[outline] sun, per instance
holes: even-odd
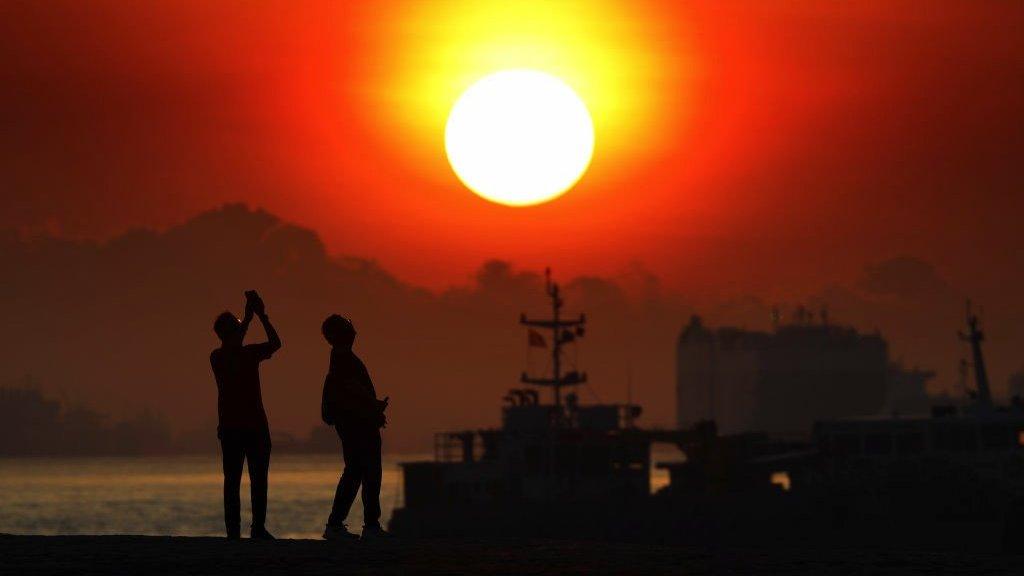
[[[562,195],[578,182],[590,164],[594,148],[594,129],[590,114],[585,104],[569,85],[553,75],[534,70],[517,69],[499,71],[483,77],[468,88],[456,101],[449,114],[445,131],[445,142],[447,157],[456,175],[469,189],[487,200],[510,206],[527,206],[549,201]]]

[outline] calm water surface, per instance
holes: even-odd
[[[174,456],[170,457],[43,458],[0,459],[0,533],[33,534],[223,535],[222,478],[220,456]],[[334,492],[342,467],[340,455],[273,455],[271,463],[267,527],[276,536],[294,538],[319,538],[331,506]],[[430,458],[418,455],[385,455],[381,500],[384,523],[389,519],[400,498],[400,474],[397,462]],[[242,495],[242,527],[245,535],[250,521],[248,480],[243,474]],[[349,517],[349,526],[362,526],[362,506],[358,497]]]
[[[220,456],[176,456],[168,457],[50,458],[0,458],[0,533],[29,534],[120,534],[218,536],[223,534],[222,480]],[[327,518],[342,465],[340,455],[273,455],[271,463],[267,528],[277,536],[289,538],[319,538]],[[381,499],[384,524],[390,519],[393,509],[401,506],[401,476],[397,462],[432,459],[431,455],[385,455]],[[242,528],[246,535],[250,517],[247,478],[243,474],[242,495]],[[362,506],[358,497],[349,516],[349,525],[357,529],[362,526]],[[667,484],[667,476],[662,471],[652,470],[652,490]]]

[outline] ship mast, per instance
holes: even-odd
[[[520,323],[525,326],[550,329],[552,336],[552,378],[530,377],[525,371],[521,377],[521,382],[528,384],[540,386],[550,386],[553,390],[555,407],[561,407],[561,387],[566,386],[572,386],[586,383],[587,377],[585,373],[580,373],[575,370],[563,375],[561,363],[561,350],[564,345],[573,341],[578,336],[582,336],[583,330],[586,320],[585,315],[581,314],[577,319],[567,320],[562,320],[559,312],[565,302],[561,299],[559,285],[551,280],[551,271],[549,267],[545,270],[546,288],[546,294],[551,298],[552,306],[552,315],[551,319],[532,320],[527,318],[525,314],[521,315]],[[575,334],[568,329],[575,328]]]
[[[970,343],[973,357],[973,364],[977,389],[977,400],[980,405],[988,407],[992,406],[992,400],[987,373],[980,343],[984,340],[984,334],[978,327],[978,317],[971,312],[970,301],[967,305],[967,322],[969,330],[968,334],[959,333],[960,338]]]

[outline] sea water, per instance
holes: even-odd
[[[217,455],[203,456],[142,457],[0,458],[0,533],[27,534],[128,534],[210,536],[224,534],[221,461]],[[319,538],[327,519],[342,466],[340,455],[276,455],[272,456],[269,484],[267,528],[277,536],[291,538]],[[396,462],[430,458],[416,455],[385,455],[381,494],[382,522],[386,523],[400,499],[400,471]],[[243,472],[242,493],[242,527],[245,535],[250,519],[248,475]],[[362,526],[362,506],[357,496],[348,520],[349,526],[357,530]]]
[[[125,457],[0,458],[0,533],[21,534],[128,534],[190,536],[218,536],[224,534],[221,463],[218,455],[203,456]],[[340,455],[272,455],[268,500],[267,529],[280,538],[319,538],[330,511],[337,482],[343,466]],[[431,455],[384,454],[381,497],[382,521],[385,526],[395,508],[401,506],[401,473],[397,462],[433,459]],[[243,474],[242,491],[242,534],[247,534],[250,515],[248,478]],[[362,506],[358,496],[346,523],[356,531],[362,526]],[[653,469],[652,490],[668,483],[664,472]]]

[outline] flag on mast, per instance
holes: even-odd
[[[537,347],[546,348],[546,341],[542,334],[532,329],[528,329],[528,345],[531,347]]]

